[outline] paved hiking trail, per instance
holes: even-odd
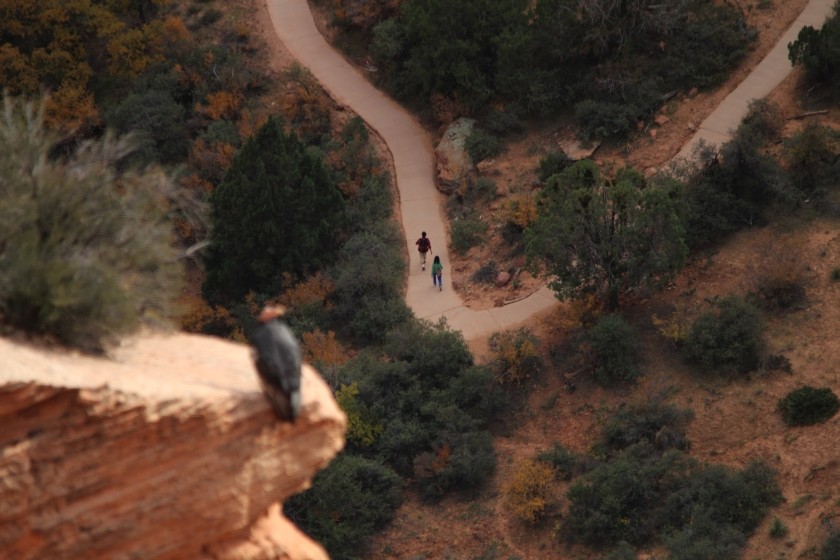
[[[265,0],[276,34],[299,63],[308,68],[335,101],[356,113],[383,138],[392,155],[396,177],[402,223],[410,263],[406,301],[417,317],[434,321],[444,316],[452,328],[462,331],[465,340],[473,340],[522,323],[535,314],[560,304],[546,286],[526,298],[504,306],[485,310],[474,310],[467,307],[451,287],[446,228],[442,211],[444,199],[435,186],[433,149],[431,138],[412,115],[376,88],[327,43],[316,27],[307,0]],[[744,115],[751,99],[764,97],[787,76],[791,69],[787,56],[787,44],[794,40],[803,25],[821,26],[834,0],[812,0],[767,56],[700,126],[696,135],[688,141],[678,157],[690,155],[694,145],[701,138],[716,145],[725,141]],[[415,242],[422,231],[427,231],[435,255],[442,257],[444,285],[443,292],[433,286],[428,263],[426,271],[422,271]]]

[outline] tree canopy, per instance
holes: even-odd
[[[815,79],[826,82],[837,88],[840,83],[840,2],[836,2],[833,8],[833,13],[827,18],[822,27],[818,31],[811,26],[804,26],[800,31],[796,40],[788,45],[789,59],[795,65],[802,65],[810,76]]]
[[[561,299],[587,294],[606,295],[609,308],[618,308],[620,290],[655,284],[671,277],[682,267],[687,257],[683,227],[678,216],[676,202],[666,190],[647,183],[639,173],[631,169],[623,169],[611,180],[604,178],[594,161],[581,161],[552,177],[538,199],[538,218],[526,232],[527,253],[532,266],[545,265],[547,275],[552,278],[550,285]]]
[[[337,235],[344,218],[344,199],[331,178],[320,155],[308,150],[293,133],[286,133],[278,119],[270,118],[244,146],[234,159],[223,181],[211,194],[212,245],[206,262],[207,276],[204,286],[205,296],[211,301],[222,301],[240,298],[250,291],[266,294],[276,293],[281,287],[284,274],[298,277],[328,263],[337,248]]]

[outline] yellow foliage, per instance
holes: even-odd
[[[651,319],[659,332],[668,339],[675,343],[680,343],[684,341],[690,328],[689,315],[685,305],[677,305],[675,309],[671,315],[663,319],[654,314]]]
[[[536,373],[541,368],[542,364],[537,345],[537,339],[528,331],[524,329],[519,329],[494,333],[488,340],[488,344],[497,372],[496,380],[500,383],[513,383],[520,384],[529,378],[531,374]]]
[[[537,209],[535,197],[531,192],[521,192],[510,195],[507,200],[504,208],[506,221],[524,229],[530,226],[537,219]]]
[[[503,493],[511,510],[520,520],[533,524],[540,520],[548,503],[554,478],[553,469],[548,463],[528,459],[518,464],[504,488]]]
[[[588,294],[583,297],[570,300],[569,312],[565,315],[562,326],[571,329],[581,326],[585,328],[594,324],[605,312],[603,301],[598,298],[595,294]]]
[[[346,437],[347,441],[361,447],[368,447],[374,443],[383,430],[383,425],[371,421],[366,418],[357,400],[359,392],[358,386],[355,382],[349,385],[342,385],[336,393],[336,399],[339,405],[347,416],[348,426]]]

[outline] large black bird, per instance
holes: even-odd
[[[280,419],[294,422],[299,413],[301,404],[301,351],[298,343],[288,326],[279,320],[286,310],[281,306],[267,306],[259,315],[260,324],[254,331],[251,337],[251,342],[255,351],[254,355],[256,368],[265,394],[277,415]]]

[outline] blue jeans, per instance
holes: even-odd
[[[433,285],[439,286],[442,287],[442,274],[434,275],[435,274],[432,275],[433,281]]]

